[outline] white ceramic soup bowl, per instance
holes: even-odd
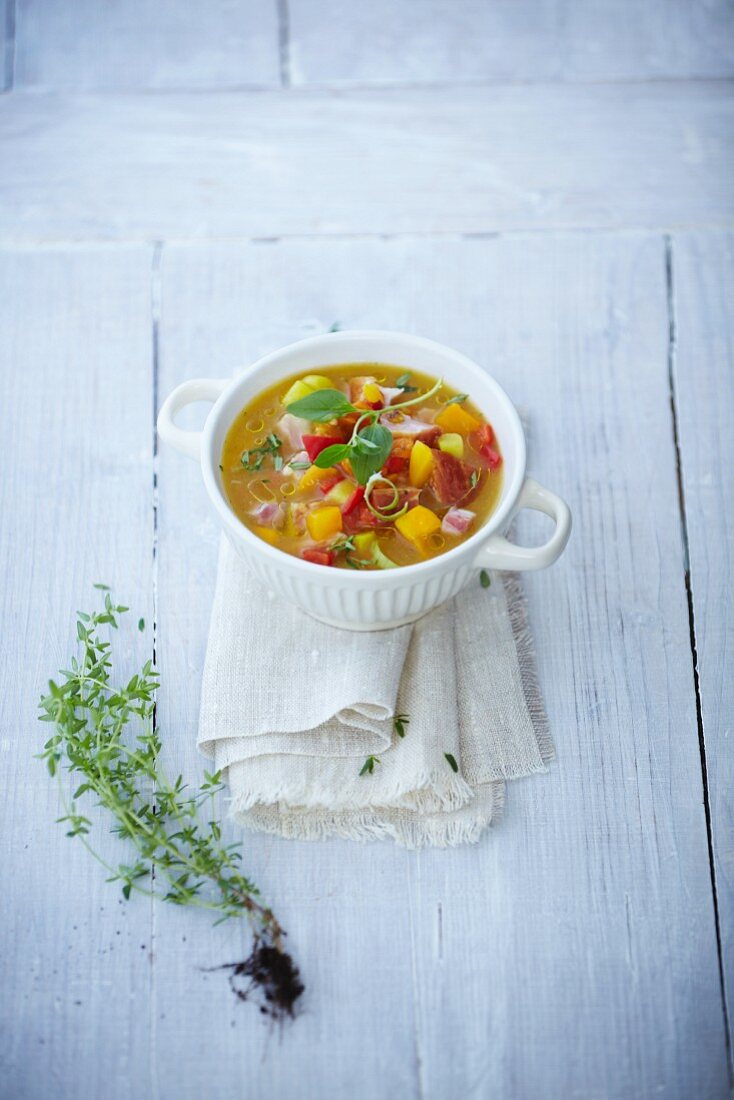
[[[432,341],[405,334],[376,331],[344,331],[306,339],[269,354],[233,378],[188,380],[176,388],[163,403],[156,426],[162,440],[200,463],[207,492],[231,544],[263,584],[314,617],[335,626],[351,630],[379,630],[411,622],[456,594],[484,569],[536,570],[553,564],[566,546],[572,525],[568,506],[557,496],[526,475],[526,442],[518,413],[502,389],[492,377],[466,356]],[[242,408],[269,386],[294,375],[312,373],[321,367],[360,362],[387,363],[441,377],[459,392],[468,392],[494,428],[504,459],[503,491],[493,514],[474,534],[451,550],[427,561],[384,571],[362,571],[324,567],[287,554],[260,539],[238,519],[227,500],[218,464],[229,427]],[[527,549],[510,542],[504,534],[513,518],[523,507],[540,511],[554,519],[554,532],[544,545]],[[212,400],[213,404],[202,431],[186,431],[175,425],[175,415],[188,403]]]

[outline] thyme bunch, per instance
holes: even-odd
[[[159,677],[150,660],[123,686],[114,686],[112,679],[112,645],[100,636],[100,627],[116,628],[127,607],[115,604],[106,590],[103,610],[93,614],[78,612],[76,627],[80,651],[40,700],[40,720],[52,724],[53,732],[39,755],[45,761],[51,776],[60,775],[62,766],[79,781],[70,799],[61,785],[67,836],[77,837],[109,873],[108,882],[120,882],[125,899],[134,891],[175,904],[211,910],[220,921],[246,916],[253,932],[253,950],[247,961],[228,965],[233,972],[250,976],[249,993],[260,999],[261,1010],[277,1020],[294,1014],[294,1003],[304,990],[297,970],[283,946],[284,932],[271,909],[263,903],[258,887],[240,870],[240,845],[224,843],[220,826],[212,811],[212,801],[222,788],[221,772],[205,773],[201,788],[191,792],[180,776],[172,783],[157,764],[162,744],[153,718]],[[83,795],[93,795],[114,820],[110,830],[132,846],[131,861],[114,865],[102,857],[88,840],[93,824],[77,805]]]

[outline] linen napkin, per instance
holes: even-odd
[[[495,573],[487,589],[477,580],[451,601],[410,625],[379,632],[351,633],[318,622],[261,586],[223,537],[203,679],[198,743],[229,783],[232,815],[245,827],[299,839],[316,839],[333,835],[361,841],[389,838],[406,847],[446,846],[475,841],[503,809],[505,781],[545,770],[554,750],[537,681],[523,593],[515,575]],[[397,715],[408,715],[401,738],[394,722]],[[375,757],[370,770],[362,771],[368,757]]]

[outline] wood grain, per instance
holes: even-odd
[[[412,0],[409,4],[388,0],[289,0],[292,75],[295,83],[435,82],[508,81],[591,81],[677,77],[731,76],[734,72],[734,20],[727,0],[647,0],[643,3],[625,0],[610,4],[600,0],[560,0],[545,5],[527,0],[450,0]]]
[[[203,238],[325,234],[442,233],[731,224],[734,215],[733,84],[713,83],[544,88],[542,95],[527,87],[437,89],[327,93],[323,92],[74,96],[17,94],[0,99],[0,136],[5,154],[0,163],[0,237],[10,240]]]
[[[309,984],[307,1012],[277,1048],[245,1010],[232,1011],[220,983],[201,1008],[176,994],[194,981],[193,968],[240,946],[215,936],[192,951],[177,913],[159,912],[154,990],[158,1073],[176,1095],[199,1096],[212,1072],[220,1094],[316,1095],[535,1096],[719,1098],[727,1092],[727,1071],[700,771],[667,375],[668,323],[663,241],[656,235],[503,240],[315,242],[165,247],[162,266],[160,393],[187,377],[227,373],[286,340],[341,325],[411,329],[454,344],[484,363],[532,414],[533,472],[571,500],[576,531],[562,563],[527,582],[540,671],[560,758],[548,776],[511,785],[506,820],[479,845],[453,852],[407,853],[386,845],[300,844],[248,835],[246,863],[284,919]],[[194,464],[165,451],[160,456],[159,636],[164,685],[159,710],[168,747],[189,775],[199,771],[192,746],[218,535]],[[203,1053],[214,1032],[217,1059]]]
[[[169,0],[127,0],[123,3],[100,3],[95,0],[17,0],[15,87],[41,89],[118,89],[223,88],[279,84],[278,26],[275,0],[208,0],[205,17],[197,6]]]
[[[734,492],[730,473],[734,468],[734,324],[731,317],[734,298],[734,237],[730,235],[688,234],[673,238],[672,262],[676,341],[674,378],[679,435],[700,692],[702,731],[705,751],[724,972],[731,1025],[734,990],[734,840],[732,836],[734,773],[729,745],[734,728],[734,682],[731,675],[734,659]]]
[[[150,1002],[150,908],[146,900],[124,905],[117,888],[105,884],[105,871],[54,821],[62,812],[58,787],[35,757],[50,729],[36,722],[36,700],[58,668],[67,666],[75,643],[74,609],[98,605],[92,581],[105,581],[150,624],[152,512],[152,432],[149,291],[150,249],[135,246],[108,253],[99,249],[0,251],[0,423],[4,469],[0,484],[0,615],[5,660],[0,664],[0,736],[4,781],[0,828],[3,996],[0,1000],[0,1092],[7,1097],[80,1097],[148,1095]],[[134,624],[119,637],[124,671],[151,654],[151,628],[141,635]],[[101,854],[115,862],[126,857],[104,821],[94,838]]]

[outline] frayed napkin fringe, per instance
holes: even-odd
[[[504,813],[506,793],[504,782],[491,783],[492,805],[489,814],[486,806],[478,807],[476,813],[460,814],[456,817],[434,818],[403,811],[395,815],[394,807],[373,806],[370,812],[362,810],[341,812],[309,811],[299,813],[297,807],[291,807],[287,813],[278,812],[276,808],[257,805],[244,812],[234,811],[232,817],[240,826],[289,839],[308,841],[323,841],[334,837],[362,843],[391,839],[400,846],[410,850],[416,850],[427,847],[449,848],[478,842],[488,825],[495,825]]]
[[[304,813],[330,811],[337,813],[358,813],[369,808],[374,813],[375,809],[370,782],[371,776],[358,777],[361,790],[351,792],[342,799],[335,800],[330,790],[328,803],[324,797],[324,788],[317,780],[305,785],[301,776],[294,779],[281,776],[276,784],[270,775],[261,786],[251,784],[246,790],[240,787],[231,797],[229,814],[234,817],[247,813],[255,806],[274,807],[284,804],[288,813]],[[457,811],[471,804],[475,797],[475,792],[460,773],[446,775],[430,771],[410,775],[410,786],[406,786],[405,775],[395,771],[388,781],[381,774],[380,799],[391,807],[421,814]],[[449,771],[448,761],[445,770]]]
[[[550,725],[539,684],[535,648],[529,624],[527,602],[519,575],[515,573],[503,572],[501,576],[507,599],[507,606],[515,644],[525,699],[534,730],[541,759],[546,766],[555,759],[555,749],[550,730]],[[524,768],[514,776],[506,769],[505,777],[509,779],[527,775],[528,769]]]

